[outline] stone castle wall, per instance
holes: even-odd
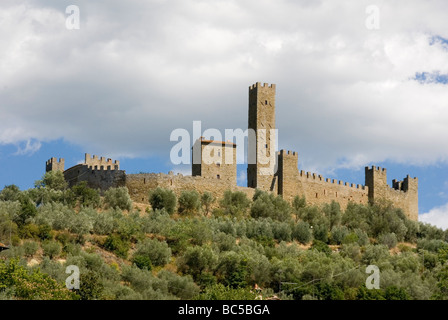
[[[192,176],[156,173],[126,175],[125,171],[120,170],[120,162],[96,156],[85,155],[85,163],[73,167],[64,171],[64,160],[53,158],[46,162],[46,171],[63,171],[66,179],[71,187],[81,181],[87,181],[90,187],[106,190],[111,187],[126,186],[133,200],[137,202],[148,202],[148,194],[150,190],[159,187],[171,189],[179,196],[183,190],[195,190],[202,194],[207,191],[212,193],[216,199],[221,199],[226,190],[242,191],[251,199],[256,188],[281,195],[286,201],[292,201],[295,196],[305,196],[308,204],[317,205],[337,201],[344,210],[350,202],[365,204],[382,199],[390,200],[397,207],[401,208],[410,219],[418,220],[418,179],[407,176],[403,181],[392,180],[392,189],[387,183],[387,171],[378,167],[366,168],[365,175],[365,185],[356,185],[333,179],[327,179],[310,172],[298,171],[298,153],[283,150],[276,152],[276,138],[270,130],[275,130],[275,99],[276,85],[258,82],[249,88],[248,131],[255,133],[255,139],[248,139],[248,149],[247,188],[237,186],[236,147],[233,143],[198,140],[193,152]],[[213,154],[205,152],[205,159],[202,151],[209,146],[222,157],[227,150],[235,161],[231,165],[215,159]],[[276,173],[274,164],[278,165]]]
[[[85,164],[79,164],[69,169],[64,172],[64,176],[70,187],[75,185],[82,181],[86,181],[89,187],[96,189],[99,189],[103,191],[108,189],[112,187],[120,187],[126,185],[126,174],[124,170],[109,169],[101,167],[100,169],[93,169]]]
[[[334,200],[340,204],[341,208],[345,209],[350,201],[363,204],[368,204],[368,187],[360,185],[351,184],[333,179],[326,179],[321,176],[314,173],[306,172],[298,170],[298,156],[296,152],[281,150],[278,154],[278,162],[279,192],[285,200],[292,201],[295,196],[300,196],[304,195],[308,204],[313,205],[320,205],[325,203],[329,203]]]
[[[103,157],[98,157],[97,155],[93,155],[93,157],[89,156],[91,155],[87,153],[85,155],[85,160],[84,164],[86,164],[89,168],[100,169],[103,167],[103,169],[107,169],[111,170],[112,169],[119,170],[119,168],[120,164],[118,160],[114,161],[112,159]]]
[[[251,200],[256,189],[237,186],[232,181],[208,178],[197,176],[184,176],[181,174],[146,173],[148,174],[130,174],[126,175],[126,186],[133,201],[147,203],[149,191],[158,187],[166,188],[172,190],[178,197],[185,190],[195,190],[202,194],[207,191],[212,193],[216,200],[222,199],[223,195],[226,190],[237,191],[243,191]]]
[[[65,168],[65,159],[61,158],[59,160],[55,157],[52,158],[46,161],[46,172],[53,171],[59,171],[64,172]]]
[[[230,142],[203,140],[202,137],[195,142],[193,150],[192,176],[201,176],[205,178],[224,180],[233,185],[237,185],[237,172],[236,149],[236,145]]]
[[[402,181],[393,180],[393,184],[391,188],[387,182],[387,169],[373,166],[371,168],[367,167],[365,169],[365,175],[366,183],[369,187],[369,199],[372,201],[383,199],[391,201],[397,207],[402,208],[406,215],[413,220],[418,220],[418,178],[410,178],[409,175]]]

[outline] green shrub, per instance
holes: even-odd
[[[42,273],[46,274],[60,283],[65,283],[65,281],[68,276],[69,275],[65,273],[66,269],[64,265],[57,261],[53,260],[46,256],[44,256],[41,263],[40,263],[38,267]]]
[[[34,256],[39,248],[39,244],[37,242],[33,241],[25,241],[23,244],[24,254],[26,257],[30,257]]]
[[[38,226],[38,235],[37,233],[38,238],[44,241],[45,240],[49,240],[53,239],[54,236],[53,233],[51,226],[47,224],[42,224]]]
[[[132,262],[140,269],[145,269],[150,270],[152,269],[152,265],[151,260],[148,256],[142,255],[134,255]]]
[[[328,243],[328,230],[326,225],[325,224],[322,224],[318,225],[314,225],[313,228],[313,235],[316,240],[319,240],[326,243],[327,241]]]
[[[173,214],[175,212],[176,206],[177,201],[174,192],[168,189],[157,187],[157,188],[149,192],[149,202],[153,210],[158,210],[165,209],[169,214]]]
[[[270,218],[281,221],[286,221],[291,219],[291,207],[287,201],[283,200],[281,196],[275,196],[274,194],[263,191],[257,189],[254,194],[253,201],[250,211],[251,216],[254,218]]]
[[[62,231],[64,232],[60,232],[55,236],[55,240],[59,241],[61,243],[62,247],[62,251],[63,255],[65,255],[73,251],[73,246],[75,246],[77,238],[77,236],[73,235],[66,231]]]
[[[272,220],[270,219],[260,219],[258,220],[252,219],[246,221],[246,235],[248,238],[269,239],[273,240],[274,234],[273,236],[272,227]]]
[[[357,237],[357,242],[360,246],[364,246],[370,243],[370,241],[366,232],[358,228],[356,229],[353,230],[353,231]]]
[[[76,214],[76,213],[71,216],[69,227],[69,231],[78,235],[81,236],[88,234],[93,228],[93,219],[84,211],[86,210],[81,210],[80,212]]]
[[[197,246],[193,247],[188,247],[183,255],[176,260],[179,270],[185,274],[191,274],[195,280],[198,280],[201,273],[206,272],[212,272],[216,266],[218,258],[214,251],[210,248],[205,246]]]
[[[395,234],[396,233],[384,233],[379,236],[379,243],[385,245],[390,249],[395,247],[397,244],[397,238]]]
[[[354,232],[348,232],[344,237],[342,241],[343,244],[347,244],[358,243],[359,245],[359,239],[358,235]]]
[[[324,204],[323,209],[324,214],[328,220],[330,229],[334,227],[339,225],[341,221],[342,214],[339,203],[333,200],[331,203]]]
[[[73,194],[74,199],[72,199],[76,202],[79,202],[80,205],[86,207],[92,207],[96,208],[100,206],[101,201],[99,192],[98,191],[87,186],[87,182],[85,181],[81,181],[76,185],[71,188],[71,190]]]
[[[311,229],[309,223],[303,221],[299,221],[294,227],[292,233],[292,237],[296,240],[303,244],[307,244],[311,240],[312,236]]]
[[[3,189],[0,193],[0,201],[10,201],[12,202],[19,201],[21,194],[19,187],[13,184],[14,185],[9,185],[4,187]]]
[[[234,289],[234,288],[227,287],[221,284],[217,284],[210,287],[207,287],[203,293],[196,297],[197,300],[255,300],[257,295],[257,294],[248,288],[238,288]]]
[[[227,189],[224,193],[223,199],[221,199],[220,204],[221,208],[224,210],[224,214],[229,215],[236,217],[242,217],[246,216],[247,211],[250,206],[250,201],[247,197],[245,193],[238,191],[233,192]]]
[[[407,229],[407,231],[404,238],[404,241],[414,243],[417,241],[417,237],[419,233],[419,223],[418,221],[414,221],[407,219],[404,222]]]
[[[35,182],[35,187],[38,188],[46,188],[56,190],[62,190],[66,189],[68,184],[67,183],[65,179],[64,175],[62,171],[48,171],[43,175],[42,180],[39,180]]]
[[[206,191],[202,194],[201,199],[202,206],[206,207],[204,209],[205,214],[208,215],[210,211],[210,208],[213,203],[215,200],[215,199],[212,193]]]
[[[387,246],[383,245],[367,245],[364,252],[362,258],[363,263],[367,265],[374,264],[379,264],[377,263],[383,260],[387,260],[390,256],[389,251]]]
[[[127,187],[118,187],[116,188],[111,188],[107,190],[104,194],[104,197],[105,203],[108,208],[112,208],[114,209],[118,208],[122,210],[126,210],[130,211],[132,208],[132,201],[129,194]]]
[[[370,215],[371,207],[366,205],[360,204],[350,201],[347,205],[347,207],[342,216],[341,224],[346,226],[350,229],[354,229],[358,228],[365,231],[369,230],[368,218]]]
[[[324,242],[319,240],[315,239],[312,244],[309,250],[316,250],[316,251],[325,253],[326,255],[330,255],[332,252],[331,248]]]
[[[93,232],[96,234],[102,235],[106,235],[112,233],[114,230],[114,219],[112,215],[108,212],[102,212],[97,215],[94,221],[93,226]]]
[[[42,247],[44,255],[49,257],[51,259],[58,256],[61,252],[62,248],[61,244],[59,242],[52,240],[48,240],[50,241],[45,241],[42,243]]]
[[[103,245],[106,250],[113,252],[119,257],[126,259],[130,248],[130,243],[129,241],[124,239],[119,235],[115,234],[110,234],[106,239],[104,245]]]
[[[349,231],[347,227],[345,226],[333,226],[331,230],[331,241],[329,241],[333,244],[341,244],[349,233]]]
[[[24,239],[38,239],[39,231],[39,226],[38,226],[35,224],[32,223],[19,227],[18,232],[19,237],[23,238]]]
[[[296,196],[294,198],[292,204],[292,209],[293,213],[296,217],[296,221],[302,217],[304,209],[306,206],[306,199],[304,195],[302,197]]]
[[[417,236],[421,239],[432,240],[444,240],[445,236],[443,230],[435,226],[428,224],[430,223],[418,222],[419,225],[418,230]]]
[[[233,288],[245,287],[248,285],[246,279],[248,276],[249,272],[247,264],[247,261],[244,256],[240,254],[232,251],[220,254],[216,272],[220,280],[224,285],[229,286]]]
[[[436,253],[440,250],[447,250],[448,248],[448,243],[445,242],[441,240],[434,240],[436,239],[431,240],[423,239],[419,239],[421,240],[417,240],[417,249],[420,250],[425,250]]]
[[[18,214],[14,215],[13,220],[19,227],[30,223],[32,218],[33,218],[37,215],[37,211],[35,203],[28,197],[24,195],[21,195],[20,200],[20,210]]]
[[[169,293],[173,294],[181,299],[186,300],[194,298],[199,292],[199,287],[194,283],[193,279],[189,276],[180,276],[172,272],[165,270],[161,270],[158,275],[158,279],[159,278],[166,281]]]
[[[409,296],[405,289],[403,288],[399,288],[395,286],[390,286],[386,288],[384,295],[386,300],[409,300]]]
[[[82,300],[97,300],[102,298],[102,294],[104,289],[104,285],[102,284],[100,279],[97,273],[90,271],[86,272],[82,272],[80,275],[80,287],[77,291]]]
[[[292,232],[290,224],[285,222],[274,222],[272,225],[273,237],[279,241],[291,241],[292,237]]]
[[[0,291],[2,291],[6,288],[12,289],[11,291],[14,298],[21,300],[68,300],[77,299],[76,295],[65,288],[65,285],[60,284],[46,274],[43,274],[39,269],[35,269],[31,272],[25,267],[19,264],[17,260],[10,260],[6,261],[0,260]]]
[[[236,246],[236,240],[234,236],[230,234],[227,234],[223,232],[217,232],[213,237],[213,242],[220,252],[233,250]]]
[[[178,200],[178,212],[181,214],[192,214],[196,213],[200,210],[201,204],[199,194],[197,191],[193,190],[194,191],[182,191],[182,192]]]
[[[137,249],[134,256],[143,256],[148,257],[151,262],[153,266],[162,266],[166,264],[170,261],[171,255],[171,250],[168,245],[166,241],[159,241],[156,239],[146,239],[137,244]]]

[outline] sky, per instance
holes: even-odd
[[[14,183],[22,189],[30,188],[44,173],[46,160],[52,157],[65,158],[66,168],[83,161],[85,152],[119,160],[126,173],[175,171],[190,174],[190,165],[174,165],[170,159],[170,151],[176,143],[170,140],[170,133],[179,127],[192,132],[193,121],[201,121],[202,129],[215,128],[219,130],[247,128],[248,87],[256,82],[276,84],[276,125],[278,129],[278,148],[297,151],[299,155],[299,169],[357,184],[364,184],[364,167],[374,165],[388,168],[388,182],[410,176],[419,178],[419,220],[448,229],[448,37],[447,2],[443,0],[424,1],[278,0],[139,0],[118,1],[114,0],[1,0],[0,5],[0,187]],[[246,165],[238,165],[238,183],[244,186]]]

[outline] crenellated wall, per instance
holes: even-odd
[[[63,171],[70,187],[81,181],[87,181],[90,187],[106,190],[111,187],[126,186],[133,200],[137,202],[147,202],[149,190],[159,187],[171,189],[179,196],[183,190],[195,190],[201,193],[210,192],[218,199],[222,199],[225,190],[242,191],[251,199],[256,188],[281,195],[286,201],[292,201],[295,196],[305,196],[308,204],[318,205],[335,201],[344,209],[350,201],[364,204],[382,199],[391,200],[395,206],[401,208],[410,219],[418,220],[418,179],[407,176],[402,181],[392,180],[392,189],[387,183],[387,170],[379,167],[365,167],[365,185],[353,184],[334,179],[325,178],[317,174],[298,170],[298,156],[297,152],[282,150],[276,153],[275,101],[276,85],[257,82],[249,87],[248,130],[255,133],[255,139],[248,139],[248,163],[247,174],[248,188],[236,186],[237,169],[236,162],[236,145],[230,142],[197,140],[193,149],[192,176],[156,173],[126,175],[125,171],[120,170],[120,162],[85,153],[85,162],[64,171],[64,159],[52,158],[46,162],[46,171]],[[220,158],[225,154],[225,159],[232,159],[233,163],[228,163]]]
[[[340,204],[341,208],[345,209],[350,200],[358,203],[367,204],[368,200],[368,189],[366,186],[353,184],[339,180],[325,178],[317,174],[298,170],[298,154],[295,152],[282,150],[278,153],[279,171],[278,169],[279,185],[279,192],[285,200],[292,201],[296,195],[300,196],[305,195],[308,204],[317,205],[330,202],[334,200]]]
[[[53,171],[59,171],[64,172],[65,166],[65,160],[62,158],[61,157],[58,162],[58,159],[56,157],[52,157],[52,158],[46,161],[46,172]]]
[[[97,169],[101,169],[102,166],[104,170],[105,169],[112,169],[119,170],[120,168],[120,164],[118,160],[114,161],[110,158],[100,157],[94,154],[92,158],[89,153],[85,153],[85,160],[84,164],[85,164],[90,168]]]
[[[112,187],[118,187],[126,185],[126,174],[124,170],[106,169],[102,166],[98,169],[93,169],[85,164],[79,164],[75,166],[70,168],[64,172],[64,176],[70,187],[71,187],[82,181],[87,181],[89,187],[100,190],[104,191]]]
[[[418,220],[418,178],[412,178],[408,175],[402,181],[392,180],[392,189],[387,182],[387,170],[384,168],[373,166],[371,167],[365,167],[365,183],[369,188],[369,200],[372,202],[382,199],[390,200],[397,207],[402,208],[405,214],[412,220]]]

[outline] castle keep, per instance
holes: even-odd
[[[411,220],[418,220],[418,179],[407,176],[402,181],[392,180],[392,186],[387,185],[387,169],[374,166],[365,168],[365,184],[361,185],[325,178],[319,175],[298,169],[298,152],[284,150],[276,151],[275,101],[275,84],[257,83],[249,87],[248,125],[249,133],[247,179],[247,187],[237,186],[236,145],[230,141],[217,141],[207,140],[202,137],[195,142],[192,148],[192,176],[171,173],[126,174],[125,170],[120,170],[120,162],[96,156],[85,155],[85,162],[65,170],[65,159],[52,158],[46,162],[46,171],[62,171],[70,187],[82,181],[86,181],[90,187],[105,190],[111,187],[126,186],[133,200],[137,202],[147,202],[149,190],[159,187],[169,188],[178,195],[184,190],[196,190],[200,193],[210,191],[217,199],[221,198],[226,190],[241,191],[251,198],[256,188],[281,195],[285,200],[290,201],[296,196],[305,196],[308,204],[318,205],[336,200],[344,209],[350,201],[365,204],[381,199],[389,200],[397,207],[401,208]],[[250,131],[255,133],[254,139],[250,139]]]

